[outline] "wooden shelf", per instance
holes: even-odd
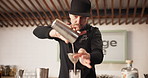
[[[16,78],[13,76],[1,76],[1,78]]]

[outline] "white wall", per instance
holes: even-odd
[[[34,36],[32,32],[35,27],[9,27],[7,28],[3,27],[5,28],[0,28],[0,66],[1,64],[6,65],[16,65],[20,66],[17,68],[25,69],[26,72],[29,73],[35,72],[35,69],[39,67],[51,68],[50,69],[50,76],[58,76],[59,64],[57,56],[58,56],[58,43],[53,40],[45,39],[46,40],[38,39],[38,38]]]
[[[147,58],[148,54],[148,40],[147,42],[148,36],[148,25],[146,24],[140,24],[142,25],[137,24],[135,25],[118,25],[114,26],[110,25],[104,26],[106,25],[100,26],[99,25],[100,30],[126,30],[128,33],[128,44],[127,42],[128,46],[128,59],[132,59],[134,61],[133,63],[133,67],[134,67],[138,68],[140,76],[139,78],[144,78],[143,74],[144,74],[148,73],[148,60],[147,62],[148,56]],[[114,73],[119,75],[117,76],[120,76],[119,73],[120,75],[119,71],[122,70],[120,69],[126,66],[125,64],[104,64],[96,66],[98,70],[98,74],[99,73],[103,71],[106,71],[104,72],[108,71],[108,73],[112,73],[112,74]]]
[[[44,40],[39,39],[35,37],[32,33],[32,32],[35,27],[7,27],[9,28],[4,27],[2,28],[0,28],[0,65],[18,65],[19,68],[21,68],[25,69],[26,72],[34,72],[35,70],[35,68],[41,67],[45,67],[50,69],[50,75],[48,76],[57,77],[58,75],[59,67],[58,54],[59,50],[58,43],[55,41],[46,39]],[[133,66],[139,69],[140,78],[144,78],[143,75],[144,74],[148,73],[148,60],[147,62],[148,56],[148,40],[147,42],[148,36],[148,25],[146,24],[140,24],[142,25],[137,24],[135,25],[118,25],[114,26],[110,25],[104,25],[100,26],[96,25],[101,29],[99,30],[127,30],[128,32],[128,59],[133,59],[134,61]],[[116,75],[117,78],[120,78],[120,72],[121,68],[125,67],[127,65],[123,64],[113,64],[109,63],[111,64],[106,64],[96,65],[97,74],[105,74],[103,73],[109,74]]]

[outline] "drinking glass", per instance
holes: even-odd
[[[81,78],[81,70],[77,69],[74,73],[74,70],[70,69],[72,70],[69,70],[69,78]]]

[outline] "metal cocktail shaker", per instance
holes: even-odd
[[[24,70],[20,69],[18,72],[18,78],[23,78],[23,76]]]
[[[36,78],[48,78],[48,74],[49,70],[48,68],[37,68],[36,71]]]
[[[70,26],[69,26],[60,20],[58,19],[57,19],[52,23],[51,27],[57,31],[58,32],[71,43],[74,43],[78,37],[79,36],[77,32],[71,29]]]

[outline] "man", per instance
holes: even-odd
[[[94,27],[91,26],[87,24],[90,14],[90,12],[91,4],[89,0],[72,0],[71,4],[71,8],[69,12],[70,21],[71,23],[70,25],[72,29],[76,31],[80,31],[81,32],[80,35],[77,40],[73,43],[74,45],[74,51],[78,53],[72,57],[75,58],[79,58],[79,60],[76,65],[76,68],[81,70],[81,78],[96,78],[95,68],[95,64],[99,64],[101,63],[103,59],[103,55],[102,48],[103,44],[101,36],[101,34],[98,28]],[[60,48],[60,62],[61,64],[60,69],[59,78],[69,78],[69,70],[72,69],[73,69],[73,64],[68,57],[68,53],[72,53],[72,47],[71,43],[70,43],[61,35],[57,31],[53,29],[49,26],[38,26],[33,32],[36,37],[43,39],[47,38],[50,39],[54,39],[59,42]]]

